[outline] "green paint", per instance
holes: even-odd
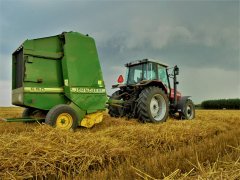
[[[100,110],[104,110],[107,99],[101,68],[94,39],[88,36],[75,32],[69,32],[58,35],[49,37],[30,40],[26,40],[13,54],[12,81],[12,104],[20,106],[37,108],[35,109],[49,110],[53,107],[59,104],[70,104],[82,119],[86,113],[96,112]]]
[[[2,119],[6,122],[44,122],[44,119],[40,118],[10,118],[6,119]]]
[[[24,92],[29,93],[62,93],[64,92],[63,88],[49,88],[35,87],[24,87]]]

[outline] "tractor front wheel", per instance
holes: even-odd
[[[46,124],[50,125],[59,129],[70,130],[75,130],[77,127],[78,119],[76,113],[70,106],[66,105],[58,105],[54,107],[47,113],[47,115],[45,121]]]
[[[139,119],[143,122],[152,122],[156,123],[161,122],[165,122],[168,117],[169,111],[169,102],[167,96],[163,90],[157,87],[151,86],[153,87],[148,87],[143,90],[142,90],[137,101],[137,111],[138,119]]]
[[[180,118],[183,119],[190,120],[195,118],[195,107],[193,102],[191,101],[193,100],[188,99],[184,105],[183,110],[185,112],[180,113]]]

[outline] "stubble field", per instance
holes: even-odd
[[[169,118],[166,123],[158,124],[144,124],[140,123],[135,120],[131,120],[112,118],[105,114],[103,122],[90,129],[78,128],[76,132],[68,132],[55,129],[43,124],[33,123],[7,123],[0,121],[0,179],[34,179],[38,178],[59,179],[168,179],[240,179],[240,111],[228,110],[197,110],[195,120],[187,121],[176,120]],[[0,108],[0,118],[15,117],[20,117],[23,109],[19,108]]]

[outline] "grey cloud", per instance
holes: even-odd
[[[185,95],[191,95],[193,100],[197,103],[199,103],[207,99],[212,99],[235,98],[239,98],[240,96],[240,72],[223,70],[216,68],[204,68],[206,69],[198,68],[190,68],[184,67],[180,69],[179,82],[180,80],[179,88],[181,92]]]
[[[11,55],[4,55],[0,54],[0,81],[3,80],[5,81],[10,80],[11,76]]]
[[[2,79],[10,81],[11,73],[11,53],[26,39],[42,37],[57,34],[63,31],[78,31],[85,34],[89,34],[95,38],[103,70],[104,77],[109,91],[110,85],[115,82],[118,75],[122,72],[121,68],[126,62],[147,57],[161,59],[171,65],[178,64],[183,72],[195,69],[217,68],[216,73],[220,74],[226,72],[235,72],[235,74],[240,71],[239,51],[240,47],[239,22],[240,13],[239,6],[239,1],[218,2],[216,1],[159,1],[124,2],[116,1],[70,1],[10,1],[2,0],[0,3],[0,80]],[[194,85],[190,84],[183,87],[188,87],[189,92]],[[195,95],[200,99],[204,95]],[[190,78],[183,81],[190,81]]]

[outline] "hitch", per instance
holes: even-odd
[[[7,122],[43,122],[46,120],[42,118],[10,118],[4,119],[6,118],[0,118],[0,120]]]

